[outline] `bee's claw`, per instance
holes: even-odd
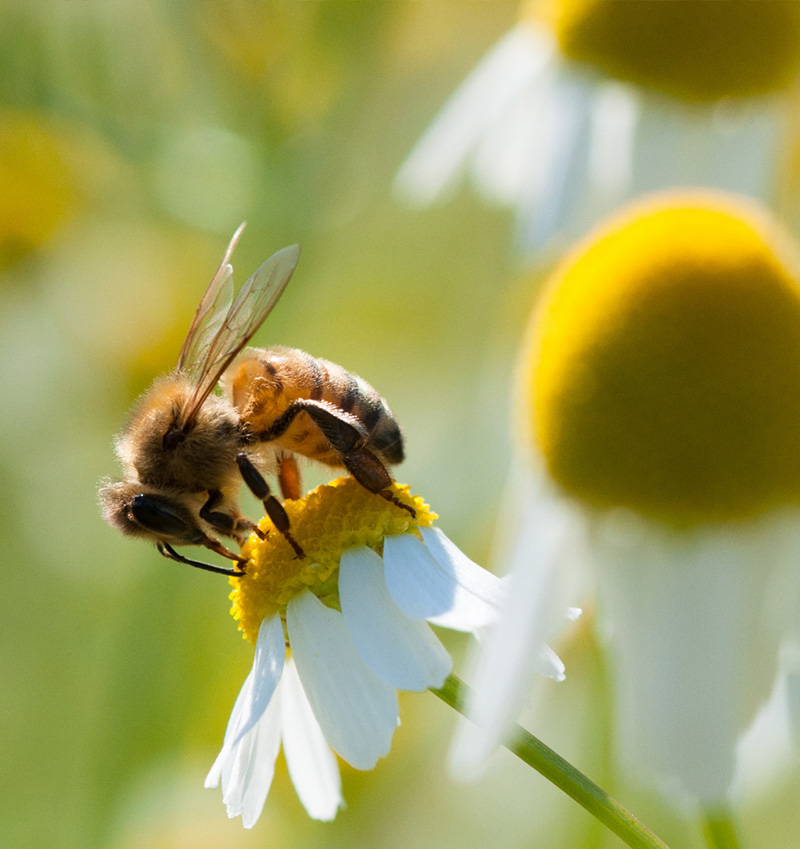
[[[283,534],[293,549],[295,553],[295,559],[305,559],[306,556],[302,548],[288,532]]]
[[[403,509],[410,513],[413,518],[416,518],[416,512],[414,508],[402,502],[389,490],[381,490],[378,494],[386,500]]]

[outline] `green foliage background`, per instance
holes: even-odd
[[[544,781],[501,752],[483,783],[459,787],[446,776],[446,754],[456,717],[430,695],[404,695],[393,752],[370,774],[342,767],[348,808],[330,826],[307,820],[281,762],[263,817],[251,833],[226,817],[218,792],[201,789],[252,656],[229,617],[225,580],[165,562],[149,547],[123,540],[101,522],[95,495],[99,479],[118,473],[111,442],[136,394],[173,364],[196,302],[239,221],[250,222],[233,260],[240,281],[276,248],[299,241],[304,253],[293,283],[255,341],[298,346],[362,374],[386,396],[405,428],[409,458],[397,476],[429,499],[446,531],[476,560],[486,562],[510,456],[514,355],[537,284],[509,259],[510,219],[462,191],[449,203],[426,211],[408,210],[391,195],[392,176],[427,122],[477,59],[516,19],[514,2],[196,1],[5,2],[0,8],[0,197],[13,214],[0,215],[0,316],[0,481],[4,592],[0,593],[0,846],[74,849],[144,849],[281,846],[593,847],[621,845]],[[626,803],[672,846],[699,846],[687,812],[671,810],[654,791],[627,783],[614,770],[607,669],[587,623],[560,650],[568,666],[568,682],[540,684],[529,727]],[[798,833],[797,776],[787,776],[771,802],[755,794],[744,807],[746,832],[779,849]],[[24,156],[13,144],[18,126],[32,127],[42,141]],[[454,637],[448,643],[458,657],[465,645]]]

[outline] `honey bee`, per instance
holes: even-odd
[[[404,460],[402,432],[386,402],[366,381],[335,364],[290,347],[244,348],[274,307],[293,273],[301,254],[297,245],[282,249],[264,262],[235,294],[230,257],[245,225],[241,225],[233,236],[220,265],[201,300],[182,347],[174,372],[159,378],[137,402],[128,425],[116,438],[115,449],[124,471],[123,480],[103,483],[98,493],[104,520],[127,535],[152,540],[165,558],[226,575],[243,575],[246,560],[225,547],[217,537],[225,536],[241,544],[250,532],[262,533],[239,511],[238,496],[242,480],[262,503],[267,514],[300,558],[305,554],[292,535],[286,510],[271,491],[264,474],[276,474],[283,498],[296,499],[302,494],[296,454],[329,466],[345,468],[363,487],[414,514],[414,509],[398,501],[391,491],[392,478],[386,467]],[[233,570],[184,557],[174,546],[201,545],[238,564]],[[223,395],[212,392],[221,381]]]

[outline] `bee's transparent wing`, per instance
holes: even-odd
[[[233,273],[230,258],[246,223],[242,223],[233,235],[222,260],[199,304],[181,350],[178,362],[178,368],[190,377],[195,384],[199,382],[210,345],[218,333],[233,301]]]
[[[201,361],[190,366],[190,375],[195,383],[195,388],[184,410],[179,423],[181,428],[186,428],[194,419],[199,409],[234,358],[247,343],[272,310],[289,281],[299,259],[300,250],[298,245],[293,245],[279,251],[264,262],[244,284],[202,353]]]

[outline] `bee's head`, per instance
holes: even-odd
[[[98,494],[103,517],[108,524],[129,536],[181,544],[196,544],[203,535],[190,509],[177,492],[158,491],[150,487],[143,487],[138,481],[110,481],[101,486]]]

